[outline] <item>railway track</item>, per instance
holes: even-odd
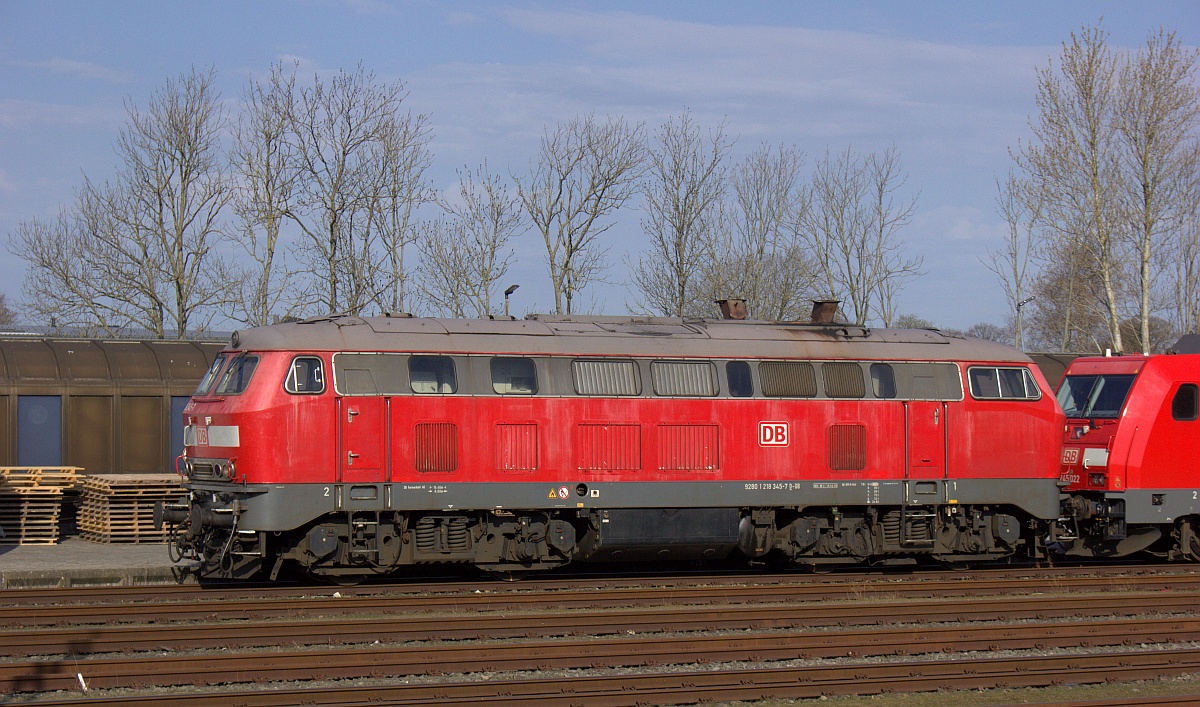
[[[902,579],[853,577],[813,582],[807,576],[729,577],[696,577],[686,581],[658,579],[633,587],[628,580],[550,580],[520,584],[462,583],[447,585],[394,585],[360,588],[216,588],[208,590],[179,587],[142,588],[20,590],[3,592],[4,605],[0,607],[0,627],[76,625],[119,620],[132,623],[263,619],[301,614],[317,616],[406,614],[433,611],[527,610],[546,611],[677,604],[725,605],[935,597],[983,597],[1009,593],[1060,594],[1123,591],[1161,592],[1200,591],[1200,574],[1175,571],[1132,575],[1118,572],[1044,572],[1035,576],[965,577],[960,573],[921,575]]]
[[[249,705],[295,703],[290,683],[302,680],[306,704],[415,704],[435,699],[441,703],[666,704],[689,701],[797,697],[885,691],[913,691],[1140,679],[1200,673],[1200,617],[1192,617],[1200,597],[1197,575],[1176,570],[1110,576],[1072,572],[973,580],[954,574],[932,578],[741,578],[670,579],[606,581],[588,591],[578,584],[470,584],[357,588],[342,596],[313,596],[313,588],[166,591],[159,602],[133,591],[81,593],[63,606],[28,593],[0,613],[0,692],[73,704],[72,691],[89,704],[111,698],[131,704],[162,704],[203,694],[206,702]],[[243,688],[257,682],[271,685],[269,692]],[[1029,655],[994,657],[997,651],[1040,653]],[[152,697],[128,691],[157,687]],[[941,660],[940,656],[970,656],[970,660]],[[23,610],[25,628],[15,623]],[[73,611],[75,624],[62,622]]]

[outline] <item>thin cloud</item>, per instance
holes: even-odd
[[[83,62],[60,58],[55,58],[43,61],[21,61],[13,62],[17,67],[42,70],[61,75],[72,76],[89,80],[97,80],[112,83],[128,83],[132,80],[132,76],[129,72],[112,69],[90,62]]]

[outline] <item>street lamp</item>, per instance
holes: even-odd
[[[507,288],[504,292],[504,298],[505,316],[509,318],[509,298],[519,287],[519,285],[515,284]]]
[[[1021,300],[1016,303],[1016,345],[1019,350],[1023,351],[1023,334],[1022,307],[1034,300],[1036,296],[1031,296]]]

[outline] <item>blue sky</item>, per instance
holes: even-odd
[[[907,192],[918,196],[916,216],[902,234],[912,252],[924,256],[926,274],[903,289],[900,309],[950,328],[1003,320],[1006,309],[1000,285],[980,261],[1004,231],[994,207],[995,182],[1012,165],[1008,150],[1028,135],[1027,120],[1034,110],[1035,71],[1055,57],[1071,32],[1103,19],[1114,46],[1134,48],[1159,27],[1176,30],[1185,45],[1200,45],[1200,3],[1179,1],[1071,2],[457,2],[360,0],[291,2],[36,2],[0,0],[0,237],[6,238],[23,219],[50,217],[71,200],[84,175],[99,181],[111,175],[117,162],[112,145],[126,118],[125,101],[140,105],[165,79],[198,67],[215,66],[224,98],[234,108],[247,77],[264,75],[272,61],[299,61],[302,75],[363,65],[384,80],[404,80],[412,109],[430,115],[434,181],[441,189],[453,186],[456,168],[486,161],[495,172],[524,173],[545,127],[580,114],[619,115],[652,128],[687,107],[704,127],[726,120],[739,157],[763,144],[795,144],[805,151],[809,169],[825,150],[852,147],[860,153],[897,147],[908,174]],[[508,279],[523,285],[513,304],[519,312],[551,309],[541,238],[529,232],[515,244],[518,260]],[[612,230],[612,280],[625,278],[623,259],[636,258],[642,242],[639,210],[626,208]],[[594,311],[621,313],[630,297],[615,283],[584,293]],[[24,263],[0,249],[0,291],[19,301]]]

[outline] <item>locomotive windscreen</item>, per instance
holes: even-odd
[[[1113,419],[1118,418],[1136,375],[1130,374],[1109,374],[1107,375],[1074,375],[1066,377],[1058,393],[1058,400],[1068,418],[1109,418]]]

